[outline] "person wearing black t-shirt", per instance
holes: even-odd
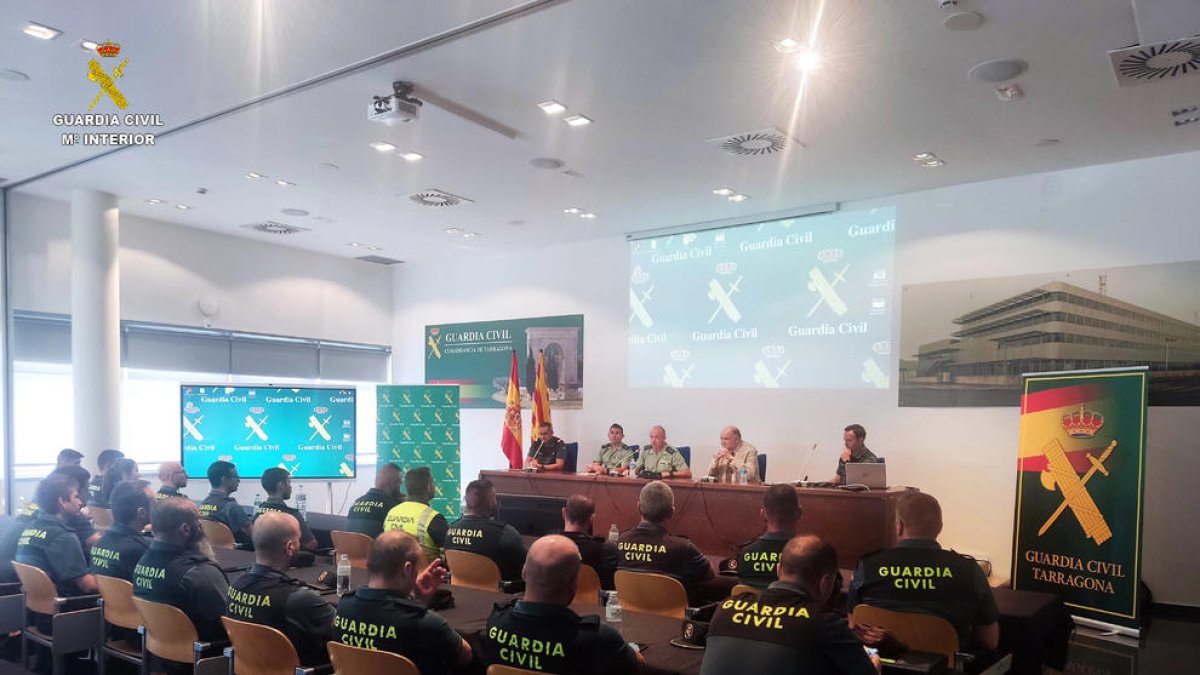
[[[267,512],[283,512],[293,516],[299,524],[301,535],[301,548],[311,551],[318,549],[318,543],[308,524],[304,515],[299,510],[290,506],[285,502],[292,496],[292,486],[290,473],[286,470],[278,467],[272,467],[263,472],[261,483],[269,498],[256,507],[255,518]]]
[[[490,481],[484,479],[469,482],[464,494],[464,515],[449,526],[446,538],[446,550],[462,550],[481,555],[494,561],[499,569],[502,580],[509,581],[519,579],[526,557],[526,550],[518,532],[512,526],[495,520],[498,505],[494,487]]]
[[[600,580],[602,589],[611,590],[615,588],[614,576],[620,560],[620,553],[616,544],[599,537],[592,536],[595,504],[591,498],[583,495],[571,495],[562,511],[564,522],[564,530],[561,534],[576,543],[583,563],[595,569]]]
[[[222,523],[230,529],[239,543],[250,543],[252,519],[232,496],[240,485],[240,477],[235,465],[227,461],[219,460],[212,463],[208,469],[207,476],[212,488],[209,494],[199,505],[199,512],[204,519]]]
[[[531,443],[525,466],[529,468],[536,468],[542,471],[564,471],[567,454],[566,444],[559,438],[554,435],[551,423],[544,422],[540,425],[538,438]]]
[[[347,530],[368,535],[373,538],[382,533],[386,516],[391,509],[405,500],[401,490],[403,474],[401,468],[394,463],[387,463],[380,467],[376,474],[374,486],[352,504],[347,516]]]
[[[180,462],[165,462],[159,465],[158,475],[162,485],[156,493],[156,499],[182,496],[179,490],[187,486],[189,478],[186,470]]]
[[[20,535],[15,555],[15,562],[31,565],[44,571],[55,585],[58,593],[67,596],[97,593],[98,586],[90,573],[82,546],[75,534],[66,524],[71,515],[78,515],[82,502],[75,482],[63,475],[53,474],[38,485],[36,499],[39,508]]]
[[[621,555],[619,566],[621,570],[666,574],[680,581],[688,592],[690,602],[697,607],[708,593],[701,591],[700,584],[713,579],[714,575],[710,562],[689,539],[669,534],[665,525],[674,513],[674,493],[665,482],[656,480],[645,485],[640,492],[638,507],[643,519],[637,526],[620,534],[618,545]]]
[[[148,481],[138,480],[118,483],[109,496],[115,524],[90,548],[91,566],[93,574],[108,576],[132,582],[134,568],[149,546],[149,540],[142,535],[142,531],[150,521],[151,504],[155,501]]]
[[[796,535],[797,522],[802,514],[795,488],[788,484],[771,485],[764,494],[760,513],[766,524],[766,531],[757,538],[741,546],[736,559],[739,582],[763,590],[777,579],[776,569],[779,557],[786,543]]]

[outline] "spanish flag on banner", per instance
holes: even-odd
[[[549,396],[545,373],[544,352],[539,349],[538,356],[535,385],[532,394],[532,408],[531,433],[538,434],[542,423],[551,423],[551,412]]]
[[[510,469],[521,469],[523,462],[523,452],[520,387],[516,354],[513,350],[510,378],[507,392],[504,422],[502,433],[501,448],[508,460]]]

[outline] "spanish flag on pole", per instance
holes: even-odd
[[[549,396],[545,372],[544,353],[539,349],[535,384],[532,394],[532,408],[531,433],[538,434],[542,423],[551,423],[551,412]]]
[[[510,469],[521,469],[523,464],[523,452],[520,387],[516,354],[513,350],[510,380],[507,392],[504,422],[502,433],[501,448],[508,460]]]

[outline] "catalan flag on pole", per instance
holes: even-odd
[[[545,371],[544,356],[543,351],[539,350],[537,363],[535,385],[532,392],[532,408],[531,433],[538,434],[542,423],[551,423],[551,409]]]
[[[504,425],[502,431],[501,448],[508,460],[510,469],[521,469],[523,464],[523,452],[520,387],[516,354],[513,350],[510,378],[507,392]]]

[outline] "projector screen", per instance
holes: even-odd
[[[888,388],[891,369],[893,262],[895,210],[891,207],[784,219],[630,241],[629,383],[632,387],[760,388]]]
[[[356,391],[352,388],[282,388],[270,385],[229,387],[198,384],[181,384],[181,460],[192,479],[205,477],[209,464],[219,459],[237,464],[239,475],[249,482],[259,477],[269,467],[282,467],[298,479],[327,479],[354,478],[356,474],[355,437]]]

